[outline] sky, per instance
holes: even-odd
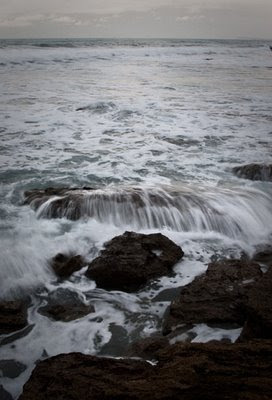
[[[272,39],[272,0],[0,0],[0,38],[23,38],[102,37],[173,38],[225,38],[252,39],[257,38]]]

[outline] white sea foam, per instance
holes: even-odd
[[[1,346],[0,358],[20,360],[29,368],[15,380],[1,377],[1,382],[16,398],[44,348],[49,356],[63,352],[78,351],[93,354],[117,355],[129,342],[160,330],[162,317],[170,301],[159,295],[165,289],[174,289],[191,282],[195,276],[204,273],[210,260],[223,257],[240,257],[242,252],[252,256],[257,245],[269,242],[272,234],[271,183],[246,181],[233,176],[231,167],[251,162],[271,162],[271,68],[271,53],[266,42],[179,42],[174,41],[136,42],[100,42],[77,41],[72,43],[26,41],[23,45],[12,44],[1,46],[0,153],[0,218],[1,257],[0,274],[0,298],[12,298],[31,293],[33,303],[29,311],[29,322],[35,325],[26,336]],[[50,259],[59,252],[81,254],[89,261],[95,257],[105,242],[127,230],[136,230],[144,233],[161,232],[183,248],[186,256],[175,266],[173,276],[159,278],[137,293],[107,292],[99,288],[84,275],[86,267],[64,282],[59,282],[50,267]],[[82,218],[76,221],[65,219],[49,219],[53,198],[35,213],[29,206],[22,206],[22,191],[50,186],[91,186],[97,190],[82,203]],[[94,304],[95,313],[69,323],[54,322],[38,313],[38,308],[56,287],[78,292],[85,303]],[[202,324],[193,328],[196,342],[227,337],[234,341],[240,331],[213,330]],[[140,191],[141,207],[136,206],[132,199],[133,190]]]

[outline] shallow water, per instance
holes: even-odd
[[[0,231],[1,238],[0,293],[1,298],[16,298],[28,293],[32,293],[32,305],[29,310],[29,322],[34,328],[17,340],[1,337],[0,358],[20,361],[28,367],[17,379],[1,378],[3,386],[16,397],[38,359],[63,352],[78,351],[91,354],[121,355],[124,348],[133,340],[160,331],[163,315],[171,299],[160,294],[163,290],[187,284],[197,275],[205,271],[210,260],[222,257],[239,257],[243,252],[251,256],[257,248],[272,241],[272,185],[268,182],[253,182],[235,177],[230,170],[236,165],[253,162],[271,162],[272,138],[271,121],[272,61],[268,43],[261,41],[140,41],[36,40],[16,41],[0,41],[0,122],[0,176],[1,180]],[[92,260],[106,241],[126,230],[135,230],[139,232],[161,232],[181,246],[185,253],[184,259],[175,266],[173,275],[151,283],[137,293],[109,292],[95,288],[95,283],[85,278],[84,269],[60,284],[50,269],[49,259],[59,252],[74,252]],[[49,186],[89,186],[95,189],[91,195],[84,194],[80,219],[71,222],[65,209],[58,219],[50,219],[50,203],[35,211],[29,206],[22,206],[24,191],[33,188],[44,188]],[[78,293],[87,302],[95,306],[95,313],[70,323],[54,322],[37,312],[50,293],[58,288],[65,288]],[[240,330],[212,330],[202,324],[193,328],[194,342],[227,337],[234,341]]]

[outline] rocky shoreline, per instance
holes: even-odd
[[[121,359],[94,356],[77,353],[61,354],[39,362],[25,386],[19,400],[49,399],[116,400],[207,400],[272,400],[272,247],[268,247],[249,259],[245,257],[238,259],[224,259],[209,263],[207,271],[185,286],[172,290],[171,294],[174,298],[164,315],[161,332],[140,341],[130,343]],[[106,243],[98,256],[88,263],[81,254],[57,254],[51,261],[51,268],[59,280],[64,281],[76,272],[84,268],[85,277],[95,282],[97,287],[108,291],[115,290],[129,293],[138,291],[154,279],[172,274],[172,268],[184,255],[183,250],[167,237],[159,233],[146,235],[134,232],[125,232]],[[79,319],[95,312],[95,307],[84,303],[80,297],[66,289],[58,288],[50,293],[46,304],[39,308],[38,312],[51,320],[67,322]],[[8,334],[16,336],[25,329],[32,329],[27,320],[27,310],[32,301],[28,299],[0,302],[0,334]],[[78,189],[49,189],[26,192],[25,203],[36,209],[48,200],[57,196],[55,217],[59,217],[60,209],[67,209],[71,199],[79,199]],[[204,324],[211,328],[226,329],[236,329],[241,334],[235,342],[223,338],[221,342],[191,343],[195,336],[192,329],[198,324]],[[11,396],[0,385],[0,397],[10,400]],[[243,170],[236,170],[238,176],[245,177]],[[80,214],[73,214],[73,219],[77,219]],[[93,188],[82,188],[92,192]],[[77,206],[73,203],[73,213]]]
[[[180,294],[173,300],[165,315],[161,336],[152,337],[131,344],[124,359],[117,359],[84,355],[80,353],[63,354],[41,361],[34,370],[29,380],[25,385],[20,400],[49,399],[90,399],[94,400],[133,399],[182,399],[186,400],[207,399],[229,399],[270,400],[272,396],[272,307],[271,291],[272,283],[271,254],[268,250],[254,256],[262,261],[261,265],[254,261],[245,259],[237,260],[226,260],[210,263],[206,272],[187,285],[181,288]],[[87,272],[97,263],[102,264],[106,259],[101,275],[106,268],[112,275],[107,277],[107,282],[112,280],[114,289],[119,278],[122,283],[122,290],[132,290],[126,281],[129,277],[128,271],[129,265],[135,270],[143,268],[143,262],[157,261],[161,267],[165,264],[169,268],[183,256],[182,250],[167,238],[160,234],[147,235],[126,232],[107,243],[98,258],[89,265]],[[40,313],[52,319],[66,321],[79,318],[94,311],[92,307],[84,305],[79,298],[66,298],[65,290],[59,289],[52,293],[47,305],[40,309]],[[243,327],[241,335],[235,343],[226,341],[201,344],[189,343],[193,338],[184,336],[184,341],[170,345],[171,339],[198,323],[203,323],[215,327]],[[1,304],[0,311],[2,318],[7,310],[12,310],[10,325],[1,325],[2,332],[10,332],[26,325],[25,302],[7,302]],[[61,279],[68,277],[72,273],[71,264],[76,266],[80,256],[57,256],[57,262],[63,261]],[[115,258],[119,255],[124,269],[118,271],[116,281],[114,275]],[[156,275],[152,273],[139,283],[143,284]],[[155,262],[155,270],[159,275],[166,270],[158,269]],[[52,266],[55,272],[56,256],[52,261]],[[151,360],[151,364],[143,360]]]

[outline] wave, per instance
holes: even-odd
[[[130,226],[134,229],[168,229],[180,232],[217,232],[233,239],[247,239],[253,241],[256,237],[264,236],[268,237],[271,233],[272,219],[272,205],[270,195],[260,190],[249,188],[240,189],[236,188],[229,189],[215,188],[208,189],[201,187],[195,188],[187,186],[176,188],[171,187],[159,188],[151,187],[145,188],[139,187],[72,190],[67,189],[55,190],[51,196],[44,191],[32,191],[27,193],[25,202],[29,204],[36,212],[38,218],[66,218],[72,220],[77,220],[83,218],[93,218],[99,222],[112,224],[118,227]]]

